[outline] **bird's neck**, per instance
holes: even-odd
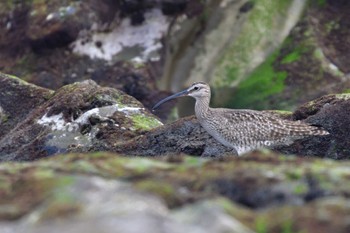
[[[205,118],[207,116],[209,108],[210,97],[202,97],[204,98],[196,99],[195,108],[195,113],[197,118],[200,119]]]

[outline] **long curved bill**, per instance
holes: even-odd
[[[162,104],[168,101],[179,97],[186,96],[188,94],[188,90],[186,88],[186,90],[179,92],[163,99],[153,106],[152,111],[153,111],[157,108]]]

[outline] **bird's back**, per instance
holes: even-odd
[[[238,110],[219,108],[210,108],[205,117],[201,116],[197,116],[200,123],[207,131],[211,135],[220,142],[225,145],[233,148],[240,154],[263,147],[273,147],[279,145],[286,145],[291,144],[294,140],[313,135],[328,135],[327,131],[318,128],[299,121],[291,121],[282,119],[269,113],[251,110]]]

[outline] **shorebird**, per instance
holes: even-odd
[[[154,110],[164,103],[172,99],[185,96],[190,96],[196,99],[195,108],[195,114],[201,126],[213,137],[222,144],[233,149],[240,155],[250,151],[264,147],[272,148],[278,146],[291,144],[296,140],[310,136],[321,135],[328,135],[328,132],[320,128],[298,121],[293,121],[282,119],[270,113],[260,111],[244,109],[210,108],[209,104],[211,96],[210,86],[203,82],[197,82],[192,84],[189,88],[165,98],[160,101],[151,109]]]

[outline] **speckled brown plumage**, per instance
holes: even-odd
[[[220,108],[209,108],[210,94],[210,88],[208,84],[201,82],[192,84],[188,89],[168,97],[156,104],[154,108],[171,99],[183,96],[193,96],[196,100],[195,109],[196,117],[203,128],[212,136],[221,143],[236,150],[239,155],[258,148],[265,147],[274,147],[280,145],[286,145],[291,144],[294,140],[310,136],[319,135],[325,135],[330,134],[326,131],[299,121],[291,121],[282,119],[269,113],[251,110],[240,110]]]

